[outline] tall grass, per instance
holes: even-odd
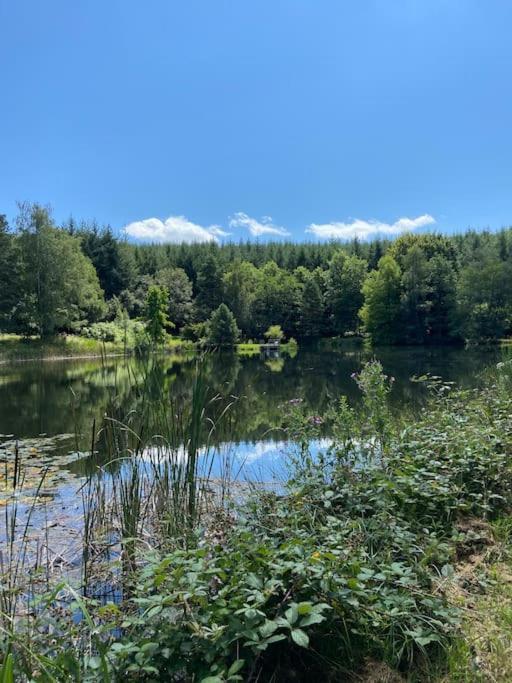
[[[0,554],[0,648],[5,654],[0,673],[9,681],[15,655],[17,664],[27,671],[49,669],[35,641],[53,620],[52,614],[64,608],[79,615],[80,631],[97,632],[97,623],[87,611],[88,602],[120,602],[132,595],[138,569],[151,551],[186,547],[206,515],[227,496],[228,479],[217,482],[211,479],[217,425],[229,411],[230,403],[211,391],[206,380],[203,357],[198,360],[189,396],[176,396],[164,380],[159,363],[149,356],[127,368],[137,401],[127,408],[121,400],[116,377],[111,387],[108,405],[101,423],[93,423],[90,444],[91,470],[78,492],[82,502],[82,556],[79,574],[72,572],[62,584],[63,572],[48,560],[48,527],[40,530],[39,540],[34,543],[30,528],[37,510],[37,524],[45,524],[41,494],[47,474],[43,470],[36,490],[26,490],[24,463],[17,446],[13,465],[4,464],[4,486],[11,494],[4,508],[4,537]],[[73,637],[76,649],[73,666],[81,667],[80,660],[89,650],[96,657],[101,642],[78,634]],[[100,658],[100,669],[107,674],[106,663]],[[33,602],[35,595],[47,595],[42,601]]]
[[[104,421],[97,433],[93,430],[91,452],[101,454],[101,463],[91,473],[82,489],[84,521],[83,568],[84,586],[89,587],[94,574],[93,565],[99,560],[117,558],[121,561],[123,592],[127,589],[137,567],[138,558],[150,549],[185,547],[206,514],[221,500],[225,500],[229,479],[212,481],[211,474],[215,450],[215,434],[217,426],[228,413],[231,403],[211,391],[206,380],[203,358],[197,362],[189,399],[177,397],[167,389],[158,364],[148,359],[131,371],[131,382],[138,400],[137,405],[126,411],[116,400],[115,384]]]

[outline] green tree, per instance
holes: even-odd
[[[258,272],[258,281],[255,294],[255,298],[252,307],[252,322],[255,333],[261,334],[271,324],[280,324],[287,335],[294,334],[299,325],[300,301],[300,286],[294,275],[283,270],[273,261],[268,261]]]
[[[212,314],[208,323],[207,340],[208,345],[218,347],[233,347],[236,343],[239,337],[240,333],[236,320],[229,308],[225,304],[221,304]]]
[[[100,284],[108,300],[113,296],[117,296],[124,290],[130,287],[135,279],[137,274],[135,262],[132,251],[128,248],[126,244],[116,239],[108,226],[102,229],[93,223],[90,227],[86,224],[82,226],[79,233],[81,238],[82,249],[92,262],[96,270]]]
[[[458,336],[455,314],[456,298],[456,273],[452,263],[442,255],[435,255],[429,262],[429,275],[430,289],[429,298],[430,302],[426,318],[429,341],[438,343],[446,341]]]
[[[57,329],[77,331],[86,324],[98,320],[105,311],[105,303],[95,270],[91,262],[82,252],[79,239],[54,227],[48,210],[36,204],[20,205],[18,223],[21,266],[20,304],[15,313],[25,332],[37,332],[42,336],[52,335]]]
[[[323,329],[324,313],[324,302],[320,288],[315,278],[311,276],[307,278],[301,294],[300,315],[300,330],[302,335],[306,337],[318,337]]]
[[[146,329],[151,340],[155,344],[159,344],[164,342],[166,337],[166,328],[174,327],[173,323],[169,321],[167,313],[168,307],[169,295],[165,287],[153,285],[149,289],[147,295],[145,313]]]
[[[494,260],[490,260],[483,263],[476,263],[466,266],[460,273],[457,288],[457,310],[458,328],[462,336],[466,339],[474,341],[499,339],[512,329],[512,264]]]
[[[280,325],[270,325],[268,329],[265,331],[264,336],[267,341],[271,341],[272,340],[281,342],[284,337],[284,333]]]
[[[14,236],[9,232],[9,228],[7,220],[5,216],[0,214],[0,327],[3,329],[12,329],[12,325],[13,317],[20,293],[19,287],[20,271],[20,256]]]
[[[170,320],[180,329],[191,321],[193,311],[192,288],[192,284],[184,270],[181,268],[168,268],[158,271],[155,277],[157,284],[165,287],[169,295],[168,314]]]
[[[338,335],[357,330],[359,322],[358,313],[363,303],[362,287],[367,273],[367,262],[356,256],[348,256],[340,249],[331,259],[326,275],[326,304],[333,331]]]
[[[206,320],[219,305],[222,301],[223,295],[223,286],[222,275],[217,258],[213,254],[209,254],[201,266],[198,271],[196,287],[197,293],[195,304],[198,320]]]
[[[364,304],[361,310],[360,315],[366,330],[371,336],[372,340],[376,343],[391,344],[396,342],[399,336],[400,297],[401,287],[401,271],[396,261],[389,255],[385,255],[379,262],[377,270],[370,273],[363,286]]]
[[[256,290],[258,279],[258,272],[254,265],[246,261],[236,260],[224,276],[224,298],[235,317],[239,326],[246,334],[250,333],[251,327],[251,315],[252,307],[256,294]]]
[[[437,255],[442,256],[447,259],[454,265],[457,259],[456,251],[452,240],[448,237],[437,234],[418,234],[406,233],[394,241],[391,245],[388,252],[397,262],[402,270],[405,268],[404,260],[407,254],[412,247],[417,247],[421,249],[428,260]]]
[[[401,304],[402,310],[400,332],[401,340],[410,343],[424,343],[428,334],[427,325],[427,316],[430,304],[429,299],[430,292],[428,263],[424,251],[420,246],[414,244],[403,257],[403,264]]]

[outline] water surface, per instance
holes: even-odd
[[[411,377],[429,373],[465,387],[477,386],[483,369],[498,362],[503,355],[499,349],[465,349],[450,347],[414,348],[385,348],[369,351],[358,343],[348,343],[336,348],[326,346],[300,348],[294,357],[285,354],[261,355],[245,358],[230,354],[210,354],[206,360],[206,381],[212,393],[222,395],[231,405],[227,416],[217,428],[213,439],[222,445],[223,451],[235,456],[254,472],[265,463],[278,463],[286,437],[282,420],[290,400],[299,399],[316,414],[321,415],[344,394],[353,402],[358,400],[358,389],[351,375],[359,370],[366,360],[375,357],[382,362],[385,372],[395,378],[390,400],[395,410],[419,410],[425,395],[425,386],[411,381]],[[90,447],[93,421],[100,425],[102,416],[115,406],[116,414],[125,415],[140,409],[143,399],[134,377],[145,374],[149,398],[165,396],[177,406],[190,400],[197,359],[173,357],[152,358],[148,367],[133,359],[81,360],[26,362],[0,366],[0,434],[5,438],[24,440],[66,434],[73,435],[69,440],[55,444],[55,457],[70,450],[87,451]]]

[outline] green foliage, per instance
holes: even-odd
[[[20,284],[19,278],[20,274],[20,254],[14,236],[8,231],[8,224],[5,216],[0,214],[0,292],[2,293],[0,299],[0,328],[8,330],[13,328],[13,315],[18,301]]]
[[[358,313],[363,303],[362,287],[367,273],[367,263],[356,256],[347,256],[343,251],[339,251],[332,258],[325,276],[326,282],[326,300],[332,327],[335,334],[342,335],[350,331],[357,331],[359,324]]]
[[[300,293],[300,287],[295,277],[277,266],[275,262],[271,261],[264,265],[260,271],[252,309],[252,317],[255,334],[261,334],[272,324],[279,324],[286,334],[291,334],[297,327],[299,315]]]
[[[363,285],[364,304],[360,312],[360,316],[367,331],[375,343],[389,344],[396,342],[399,336],[400,300],[401,274],[400,268],[394,259],[390,256],[384,256],[379,262],[378,269],[370,273]]]
[[[0,216],[0,328],[5,331],[48,336],[60,331],[76,332],[101,320],[113,319],[110,302],[117,299],[132,318],[144,316],[148,291],[152,285],[165,286],[169,292],[167,315],[180,331],[195,322],[205,322],[222,302],[231,308],[244,339],[260,337],[270,324],[279,324],[287,336],[312,337],[359,333],[359,320],[376,343],[415,344],[494,341],[512,334],[512,293],[511,278],[512,228],[495,233],[470,231],[454,236],[404,234],[394,242],[385,241],[318,244],[271,243],[151,245],[136,246],[116,238],[110,228],[71,220],[60,229],[55,226],[47,209],[38,205],[23,204],[16,222],[18,231],[10,233],[5,218]]]
[[[309,276],[306,280],[301,294],[300,313],[300,331],[303,336],[308,337],[319,337],[324,328],[324,301],[320,287],[314,276]]]
[[[264,336],[267,341],[274,340],[281,341],[284,337],[284,333],[280,325],[272,325],[265,331]]]
[[[240,333],[235,318],[229,309],[225,304],[221,304],[213,313],[208,323],[206,341],[208,345],[216,347],[234,347],[238,339]]]
[[[147,332],[151,340],[155,344],[160,344],[164,342],[166,337],[166,329],[175,325],[168,319],[167,312],[168,309],[169,295],[165,287],[161,287],[154,285],[149,288],[146,301],[145,319]]]
[[[101,317],[105,310],[103,296],[93,264],[82,254],[79,239],[55,228],[47,210],[37,205],[24,205],[19,218],[19,231],[18,242],[21,254],[21,300],[15,314],[18,323],[25,332],[36,332],[43,336],[52,335],[57,329],[78,330],[85,325],[87,320],[94,321]]]
[[[166,268],[159,271],[155,277],[156,282],[167,290],[169,296],[168,303],[168,317],[175,325],[179,329],[191,321],[193,312],[192,285],[184,270],[180,268]]]
[[[450,603],[450,584],[457,579],[456,559],[472,535],[461,522],[500,519],[494,528],[502,542],[510,541],[510,521],[503,518],[512,504],[512,398],[508,386],[499,380],[507,367],[496,367],[496,376],[480,391],[457,391],[441,381],[427,379],[432,395],[423,413],[415,419],[394,418],[387,404],[393,378],[386,378],[379,363],[370,362],[354,377],[362,393],[362,403],[352,408],[345,398],[324,418],[291,404],[283,425],[296,449],[289,454],[289,480],[276,491],[259,486],[239,497],[236,511],[222,505],[207,510],[189,503],[198,499],[197,477],[189,487],[188,472],[194,474],[206,399],[205,384],[198,377],[195,384],[196,403],[176,424],[175,444],[187,443],[188,459],[175,461],[179,479],[165,479],[159,460],[151,490],[158,492],[151,505],[167,492],[154,527],[158,534],[149,552],[148,518],[140,517],[143,503],[138,457],[131,458],[130,478],[118,480],[122,502],[121,530],[124,548],[130,547],[132,567],[123,605],[101,605],[68,588],[72,601],[64,601],[62,584],[30,605],[30,620],[20,620],[4,646],[4,663],[12,651],[17,680],[190,680],[203,681],[341,679],[357,674],[365,661],[384,662],[417,680],[429,680],[425,670],[445,661],[452,671],[464,673],[469,656],[461,642],[461,611]],[[184,520],[195,519],[201,510],[201,526],[189,526],[183,543],[164,541],[161,529],[184,527],[170,522],[177,509],[184,511]],[[131,449],[132,429],[111,433],[112,461]],[[320,436],[326,420],[331,422],[333,441],[314,456],[309,443]],[[510,624],[510,608],[495,612],[501,624]],[[134,443],[151,430],[142,422],[133,434]],[[169,428],[162,404],[156,412]],[[458,653],[460,667],[449,659]],[[151,372],[146,387],[151,392]]]
[[[138,321],[134,321],[127,318],[112,321],[95,323],[83,329],[81,333],[83,336],[103,342],[111,342],[120,345],[126,344],[127,348],[132,348],[140,338],[145,329],[144,323]]]
[[[223,295],[223,286],[222,275],[217,258],[213,254],[209,254],[202,264],[198,272],[196,285],[197,293],[195,302],[197,315],[199,320],[206,320],[218,306],[222,303]]]
[[[459,326],[464,337],[473,341],[498,339],[511,329],[512,321],[512,265],[508,262],[487,261],[480,263],[475,263],[467,266],[461,271],[457,289],[458,317]]]
[[[96,270],[102,288],[107,298],[119,295],[125,290],[131,287],[133,282],[136,278],[136,266],[133,254],[126,244],[116,239],[109,227],[100,230],[94,222],[91,226],[86,224],[81,225],[78,234],[84,254],[90,259]]]
[[[224,291],[225,299],[229,304],[231,310],[241,328],[245,331],[249,331],[252,327],[251,318],[252,307],[256,296],[256,289],[259,275],[257,270],[254,265],[248,262],[236,260],[229,268],[224,277]]]

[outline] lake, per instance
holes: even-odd
[[[375,357],[382,362],[385,372],[395,378],[391,396],[393,410],[419,410],[426,393],[425,386],[411,381],[411,377],[429,373],[465,387],[477,386],[483,368],[497,363],[505,352],[497,348],[483,349],[397,347],[368,351],[360,343],[347,341],[338,347],[326,344],[299,348],[294,356],[279,353],[242,357],[231,354],[209,354],[206,359],[206,381],[213,394],[223,395],[231,407],[218,425],[213,440],[242,464],[243,476],[268,476],[268,467],[279,462],[287,438],[283,428],[283,416],[291,400],[299,399],[316,414],[321,415],[344,394],[352,401],[358,401],[358,389],[351,375],[359,370],[366,360]],[[54,459],[76,474],[85,474],[88,468],[84,459],[68,464],[70,451],[89,451],[93,422],[99,425],[103,416],[115,407],[116,415],[123,417],[140,408],[141,396],[133,378],[144,371],[150,392],[157,397],[165,396],[177,405],[189,401],[196,364],[195,357],[152,357],[148,368],[133,359],[77,360],[26,362],[0,366],[0,444],[19,439],[27,453],[45,453],[45,462]]]

